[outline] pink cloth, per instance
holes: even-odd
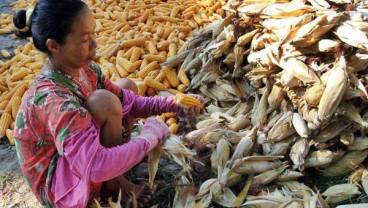
[[[138,136],[131,141],[123,145],[111,148],[106,148],[101,145],[99,141],[99,128],[93,121],[88,128],[81,132],[67,139],[64,144],[64,156],[58,158],[56,169],[53,177],[51,189],[54,198],[53,202],[56,207],[86,207],[90,193],[98,191],[103,181],[107,181],[123,174],[143,159],[150,150],[157,146],[159,142],[156,135],[142,134]],[[146,97],[138,96],[128,90],[123,90],[123,117],[147,117],[153,115],[158,115],[167,112],[176,112],[178,108],[173,101],[173,97]]]
[[[123,145],[111,148],[106,148],[101,145],[99,141],[99,128],[94,122],[86,130],[68,139],[64,145],[64,157],[59,157],[57,163],[57,167],[54,173],[51,189],[54,199],[54,205],[57,207],[82,207],[86,207],[91,192],[95,191],[93,187],[99,187],[100,183],[111,179],[121,175],[130,169],[144,158],[148,152],[158,144],[158,140],[153,140],[151,144],[144,139],[142,135]]]
[[[154,115],[159,115],[163,113],[170,112],[178,112],[179,108],[174,101],[174,96],[162,97],[157,96],[151,97],[146,97],[135,95],[132,91],[128,90],[123,90],[123,117],[130,116],[136,118],[145,118]]]

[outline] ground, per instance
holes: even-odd
[[[14,208],[18,207],[25,208],[30,208],[41,207],[29,188],[24,179],[22,175],[16,154],[14,146],[0,144],[0,207],[5,208]],[[14,50],[14,46],[15,47],[26,42],[25,40],[16,39],[12,39],[11,35],[0,35],[0,50],[5,49],[9,50],[9,52]],[[15,0],[1,0],[0,5],[0,13],[11,13],[12,11],[9,4]],[[7,61],[1,57],[1,61]]]

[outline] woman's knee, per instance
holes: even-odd
[[[122,78],[118,80],[115,84],[122,88],[123,89],[127,89],[132,91],[136,94],[138,94],[138,88],[136,84],[131,80],[127,78]]]
[[[119,99],[116,95],[109,91],[108,90],[100,89],[101,90],[97,90],[91,94],[88,98],[86,102],[86,107],[87,109],[95,120],[100,124],[105,120],[106,120],[108,116],[121,116],[122,114],[122,108],[121,103]]]

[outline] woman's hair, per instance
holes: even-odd
[[[54,39],[57,43],[61,44],[65,43],[66,36],[71,32],[72,25],[78,15],[82,9],[88,6],[80,0],[39,0],[30,16],[26,10],[21,10],[17,11],[13,18],[14,25],[20,30],[17,35],[20,37],[32,37],[35,47],[39,50],[47,54],[51,55],[51,54],[46,45],[46,41],[49,39]],[[27,19],[28,21],[29,26],[27,24]],[[27,14],[29,17],[27,18]]]

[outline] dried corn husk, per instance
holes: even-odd
[[[322,195],[327,197],[326,200],[326,202],[331,203],[338,203],[346,200],[355,196],[361,194],[361,193],[356,185],[352,184],[338,184],[340,185],[336,185],[329,188],[324,192],[323,191]]]
[[[329,76],[325,91],[324,91],[319,104],[318,107],[318,115],[320,120],[324,120],[329,117],[333,114],[340,103],[341,100],[346,88],[348,79],[346,71],[346,65],[345,58],[341,57],[336,65],[333,70],[334,70],[332,74]]]
[[[368,155],[368,150],[365,150],[361,151],[353,151],[348,153],[338,161],[325,169],[321,170],[322,171],[322,175],[330,177],[334,177],[339,176],[346,174],[350,172],[355,168],[359,166],[359,165]]]

